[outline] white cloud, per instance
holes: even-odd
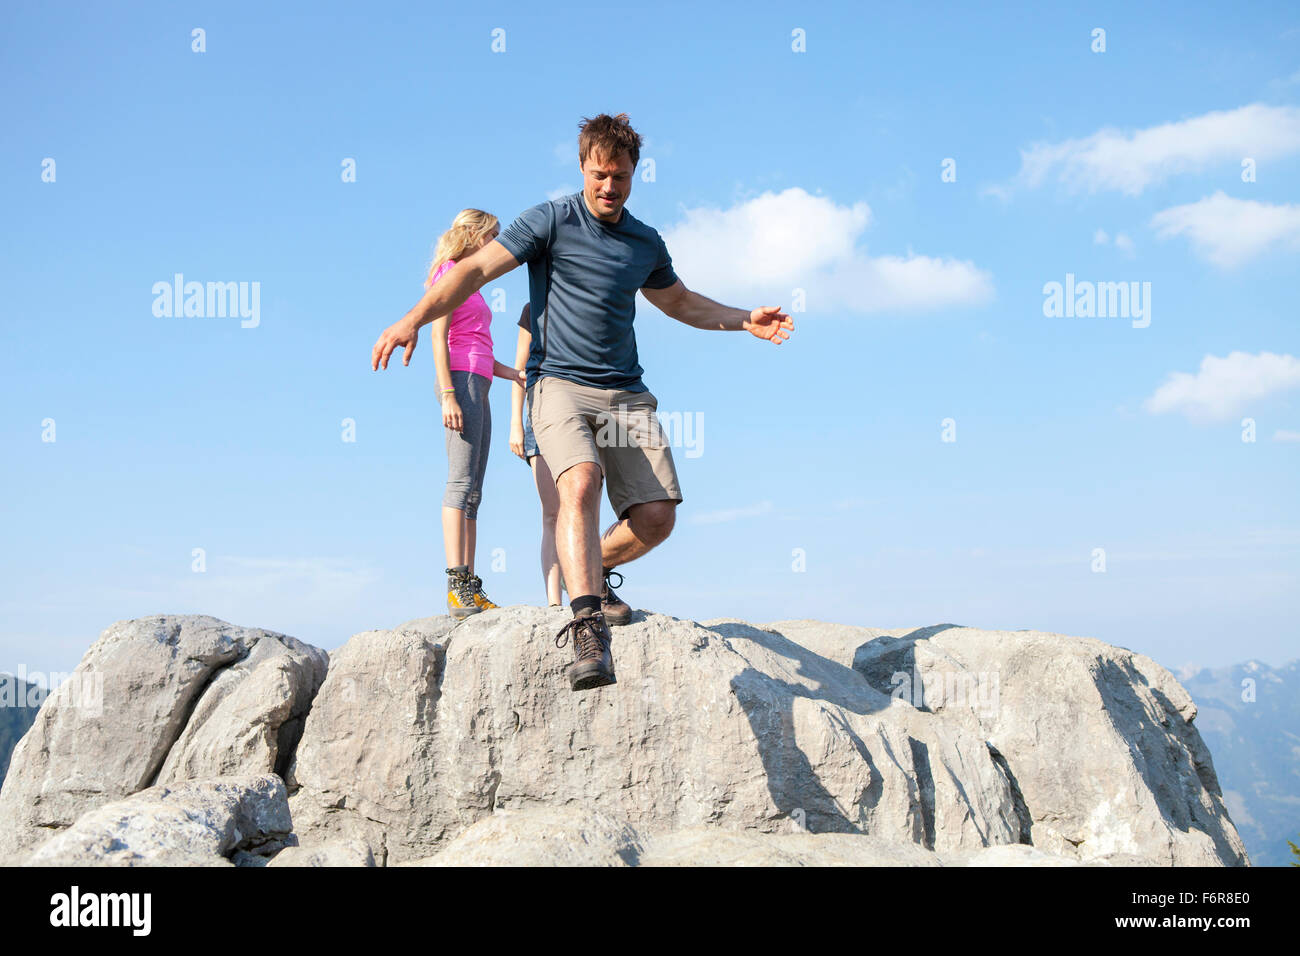
[[[1300,443],[1300,431],[1279,429],[1274,432],[1273,441],[1287,443]]]
[[[1300,70],[1298,70],[1286,77],[1280,78],[1276,78],[1270,81],[1270,86],[1277,88],[1283,88],[1295,85],[1300,84]]]
[[[1128,258],[1133,258],[1135,253],[1135,245],[1131,237],[1124,233],[1117,233],[1114,238],[1113,246]],[[1107,245],[1111,239],[1104,229],[1098,228],[1094,234],[1093,240],[1095,245]]]
[[[847,511],[858,510],[864,508],[877,502],[872,499],[868,499],[859,497],[851,497],[834,501],[833,506],[836,510]]]
[[[1013,197],[1014,193],[1013,189],[1006,185],[992,183],[982,185],[978,191],[981,196],[990,196],[999,200],[1005,203],[1010,201]]]
[[[301,558],[219,555],[208,559],[208,571],[216,577],[240,582],[241,587],[252,580],[272,589],[297,587],[323,594],[357,593],[380,579],[377,570],[349,560],[314,557]]]
[[[1021,167],[1017,178],[1018,184],[1032,188],[1054,179],[1072,190],[1116,190],[1133,196],[1174,174],[1198,171],[1212,166],[1239,165],[1245,157],[1261,160],[1283,157],[1300,151],[1300,108],[1256,103],[1231,110],[1211,112],[1197,117],[1129,132],[1106,128],[1087,137],[1055,143],[1036,143],[1021,152]]]
[[[1272,394],[1300,386],[1300,361],[1293,356],[1262,352],[1257,355],[1236,351],[1223,358],[1211,355],[1205,356],[1197,373],[1173,372],[1143,405],[1152,414],[1177,412],[1197,423],[1227,420],[1240,413],[1250,402],[1262,399]]]
[[[1254,258],[1274,243],[1300,245],[1300,204],[1273,205],[1254,200],[1235,199],[1219,191],[1194,203],[1173,207],[1157,213],[1150,222],[1160,238],[1186,235],[1196,253],[1216,266],[1230,269]]]
[[[745,507],[707,512],[692,515],[691,522],[697,524],[706,524],[725,523],[748,517],[755,517],[771,513],[773,509],[773,504],[769,499],[754,505]]]
[[[992,276],[969,261],[913,254],[870,256],[857,244],[873,218],[867,204],[840,205],[828,198],[812,195],[797,187],[777,193],[767,192],[726,209],[703,207],[685,210],[681,221],[662,232],[677,271],[687,286],[711,297],[737,304],[789,304],[794,288],[805,290],[808,311],[819,314],[834,312],[866,313],[887,310],[912,310],[985,302],[993,297]]]
[[[578,186],[561,185],[547,192],[546,195],[548,200],[554,200],[574,193],[580,191]]]

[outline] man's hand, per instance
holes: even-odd
[[[419,328],[441,317],[450,315],[485,284],[517,267],[520,263],[498,242],[494,240],[488,242],[475,252],[461,261],[437,283],[427,289],[422,298],[410,312],[383,332],[372,350],[372,370],[387,369],[390,355],[398,347],[405,347],[403,364],[408,366],[416,347]]]
[[[778,306],[755,308],[750,314],[749,320],[745,323],[744,328],[759,338],[769,340],[778,345],[789,337],[788,330],[793,328],[793,322],[789,315],[780,311]]]
[[[524,432],[522,423],[512,423],[509,435],[509,447],[512,453],[526,461],[524,454]]]
[[[650,303],[670,317],[698,329],[734,331],[747,330],[757,337],[778,344],[789,338],[787,330],[794,328],[792,320],[777,307],[761,307],[746,314],[742,309],[728,307],[690,290],[678,279],[673,285],[662,289],[641,288],[641,292]]]
[[[416,348],[419,328],[404,318],[386,329],[381,335],[372,349],[372,370],[377,370],[382,366],[386,371],[391,353],[400,347],[405,347],[403,365],[408,366]]]

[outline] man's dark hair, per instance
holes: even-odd
[[[578,142],[580,164],[585,164],[588,156],[594,154],[595,158],[607,160],[616,158],[620,152],[628,152],[634,170],[638,163],[642,137],[632,128],[627,114],[621,113],[616,116],[601,114],[593,118],[584,118],[581,124]]]

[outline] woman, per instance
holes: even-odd
[[[491,311],[477,291],[447,317],[434,320],[432,339],[446,441],[448,475],[442,511],[447,580],[447,607],[452,617],[460,619],[497,606],[484,595],[481,578],[474,574],[477,515],[490,445],[491,420],[487,392],[494,376],[521,383],[519,371],[494,360],[490,329]],[[438,281],[461,260],[494,239],[500,231],[497,218],[479,209],[464,209],[454,219],[451,226],[438,240],[426,287]]]
[[[512,390],[512,419],[509,443],[512,452],[531,465],[535,484],[542,505],[541,563],[549,607],[562,606],[561,594],[564,588],[558,561],[555,532],[559,501],[553,477],[544,459],[539,453],[530,423],[530,411],[524,412],[526,382],[523,373],[528,359],[531,342],[530,321],[530,304],[525,304],[519,322],[515,368],[520,372],[521,379]]]

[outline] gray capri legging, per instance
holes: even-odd
[[[457,401],[463,413],[463,431],[459,432],[445,427],[448,474],[443,504],[447,507],[463,510],[466,520],[476,520],[490,446],[491,428],[491,416],[488,398],[490,379],[481,375],[461,370],[452,370],[451,375]]]

